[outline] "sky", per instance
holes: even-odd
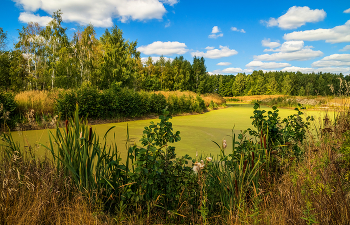
[[[0,26],[7,32],[8,40],[7,45],[10,50],[18,40],[18,31],[29,22],[37,22],[44,27],[51,19],[51,14],[59,9],[62,11],[63,26],[67,28],[67,35],[71,38],[76,30],[90,24],[94,25],[98,37],[116,24],[123,32],[123,37],[130,41],[136,41],[142,58],[152,57],[155,61],[162,55],[170,60],[181,55],[192,63],[194,56],[204,57],[207,70],[210,74],[235,74],[244,72],[249,75],[253,70],[273,71],[277,70],[308,73],[315,72],[325,72],[350,74],[350,1],[341,0],[293,1],[276,1],[272,0],[260,1],[247,0],[243,1],[221,0],[214,1],[202,0],[64,0],[1,0],[0,19]]]

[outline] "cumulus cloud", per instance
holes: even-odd
[[[286,14],[283,15],[276,19],[271,17],[269,21],[262,21],[264,20],[260,21],[268,26],[268,27],[277,26],[283,29],[295,29],[306,24],[308,22],[317,22],[321,21],[326,17],[326,13],[323,9],[319,10],[319,9],[312,10],[308,7],[306,6],[302,7],[294,6],[290,8],[289,8]]]
[[[233,49],[229,49],[229,47],[220,45],[219,48],[221,49],[206,49],[209,51],[205,52],[199,52],[201,51],[192,52],[191,54],[193,58],[195,56],[200,57],[215,59],[217,58],[228,57],[239,53],[237,51]]]
[[[281,52],[270,54],[266,54],[255,56],[254,55],[254,60],[267,61],[279,61],[283,60],[290,61],[300,61],[309,60],[323,55],[324,54],[320,51],[314,51],[311,49],[301,49],[303,50],[292,52]]]
[[[350,51],[350,45],[346,45],[344,48],[339,50],[340,51]]]
[[[212,33],[214,34],[220,32],[219,28],[217,27],[219,26],[214,26],[212,29]]]
[[[289,33],[284,35],[284,39],[287,40],[297,40],[312,41],[316,41],[323,40],[326,42],[331,43],[335,43],[350,42],[350,20],[349,20],[343,25],[337,26],[333,28],[329,29],[318,29],[312,30],[300,31]]]
[[[229,62],[220,62],[215,65],[223,66],[227,66],[232,64]]]
[[[262,45],[262,46],[271,48],[272,49],[280,46],[281,44],[278,42],[271,42],[270,38],[266,39],[265,39],[261,41]]]
[[[55,0],[13,0],[28,13],[36,11],[40,9],[50,14],[58,9],[61,9],[63,13],[62,18],[64,22],[76,22],[82,25],[92,24],[97,27],[111,27],[113,24],[112,19],[117,18],[122,22],[126,22],[129,20],[139,20],[141,21],[153,19],[161,19],[166,12],[164,5],[165,4],[173,5],[177,3],[177,0],[116,0],[115,1],[105,0],[96,1],[92,0],[87,0],[83,1],[79,0],[63,0],[59,1]],[[31,22],[26,20],[21,22]]]
[[[239,29],[235,27],[231,27],[231,30],[233,31],[242,32],[240,33],[245,33],[247,32],[243,29]]]
[[[45,16],[41,16],[30,13],[25,12],[21,12],[19,17],[19,21],[26,23],[32,22],[37,23],[41,26],[46,26],[52,19],[51,17]]]
[[[218,26],[214,26],[212,29],[212,30],[211,34],[207,37],[211,38],[214,38],[223,37],[223,34],[220,30]]]
[[[311,68],[297,67],[293,66],[291,67],[287,67],[282,69],[281,71],[296,72],[301,71],[299,72],[306,73],[310,73],[314,72],[315,73],[321,72],[328,73],[326,72],[333,73],[341,73],[345,74],[350,72],[350,67],[333,67],[315,68]]]
[[[186,43],[174,42],[169,42],[171,41],[165,42],[157,41],[145,46],[141,46],[137,48],[137,50],[147,55],[157,54],[158,55],[165,55],[182,54],[186,53],[188,50],[186,45],[184,44]]]
[[[312,46],[304,46],[304,42],[302,41],[287,41],[282,44],[280,48],[276,49],[272,49],[269,51],[273,51],[277,52],[277,53],[254,56],[254,60],[257,61],[279,61],[283,60],[292,61],[296,60],[297,61],[302,61],[307,60],[318,57],[323,55],[324,54],[320,51],[316,51],[312,50]]]
[[[349,9],[342,11],[345,13],[350,13],[350,7]]]
[[[144,65],[148,60],[148,57],[142,57],[141,60],[141,61]],[[161,58],[159,57],[151,57],[154,64],[155,63]],[[171,60],[169,61],[173,61],[173,58],[163,57],[165,60],[166,61]]]
[[[332,54],[332,55],[324,57],[324,58],[318,61],[316,61],[312,63],[312,67],[318,67],[316,68],[325,67],[337,67],[346,66],[350,66],[350,54]]]
[[[287,67],[291,66],[291,64],[287,63],[268,62],[256,61],[252,61],[246,65],[246,67],[250,67],[264,69],[271,69]]]

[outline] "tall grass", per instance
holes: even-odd
[[[33,109],[35,110],[35,113],[40,115],[44,114],[53,113],[55,100],[56,99],[58,95],[58,91],[23,91],[25,92],[20,92],[15,95],[15,100],[17,103],[18,110],[22,112],[28,112]]]

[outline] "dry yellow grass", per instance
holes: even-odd
[[[225,100],[228,101],[231,99],[237,99],[241,101],[242,102],[246,102],[244,103],[251,102],[253,100],[262,100],[272,98],[284,97],[286,95],[255,95],[251,96],[242,96],[228,97],[224,97]]]
[[[224,98],[217,94],[205,94],[200,96],[204,101],[206,106],[208,107],[211,101],[212,101],[218,105],[221,105],[227,101]],[[190,96],[195,99],[198,94],[190,91],[158,91],[154,93],[160,93],[166,97],[167,98],[172,95],[175,95],[179,97],[184,95],[186,96]]]
[[[88,202],[74,186],[69,178],[56,174],[55,169],[51,163],[47,161],[24,160],[20,157],[6,160],[2,157],[0,164],[0,218],[1,224],[24,224],[28,225],[41,224],[103,224],[103,220],[106,225],[108,220],[113,220],[103,216],[98,216],[93,214],[96,209],[92,209]]]
[[[18,109],[22,112],[28,112],[34,109],[34,113],[39,115],[46,114],[50,113],[52,115],[54,110],[54,106],[55,98],[58,96],[58,92],[38,91],[25,91],[17,94],[16,93],[15,100],[18,105]]]

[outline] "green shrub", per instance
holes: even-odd
[[[0,127],[5,125],[6,124],[10,127],[14,127],[18,118],[15,117],[16,113],[17,105],[14,99],[15,95],[11,93],[7,92],[0,92]]]

